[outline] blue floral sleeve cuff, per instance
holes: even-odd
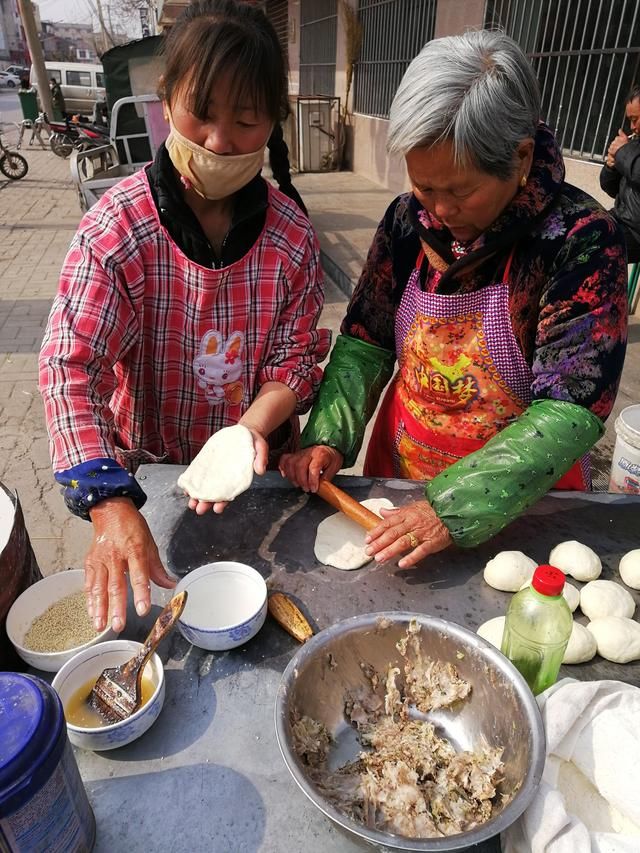
[[[56,481],[63,486],[62,493],[67,507],[73,514],[90,521],[89,510],[101,501],[113,497],[129,497],[139,510],[146,501],[147,497],[132,474],[128,472],[114,460],[109,458],[97,458],[81,463],[66,470],[54,474]]]

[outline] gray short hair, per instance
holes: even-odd
[[[398,88],[391,107],[387,147],[390,153],[404,155],[413,148],[426,147],[445,140],[453,140],[455,161],[462,166],[469,164],[493,176],[506,179],[514,172],[516,147],[525,138],[534,137],[540,116],[540,92],[535,72],[520,46],[502,32],[482,30],[430,41],[410,64]]]

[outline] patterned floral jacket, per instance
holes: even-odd
[[[626,266],[623,238],[613,218],[591,197],[564,181],[565,169],[561,153],[550,130],[541,124],[537,133],[533,165],[528,182],[494,224],[472,244],[466,254],[456,259],[451,251],[451,233],[432,219],[410,192],[393,200],[378,228],[363,271],[342,324],[342,333],[391,351],[395,350],[394,329],[396,311],[405,285],[419,253],[421,236],[446,269],[437,284],[438,293],[471,292],[499,280],[513,250],[510,280],[510,311],[515,335],[534,374],[533,399],[551,399],[577,403],[604,420],[612,410],[624,360],[627,327]]]

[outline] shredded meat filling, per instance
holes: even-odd
[[[402,671],[396,666],[389,665],[385,674],[379,674],[368,664],[362,663],[361,668],[369,684],[348,692],[345,697],[345,717],[356,726],[363,750],[357,760],[332,773],[325,766],[331,740],[327,728],[306,716],[293,724],[295,750],[310,767],[309,776],[330,802],[349,816],[369,827],[409,837],[424,838],[449,836],[472,829],[490,819],[497,786],[503,774],[502,749],[485,745],[473,751],[458,752],[446,739],[438,736],[432,723],[411,717],[413,706],[422,712],[451,706],[467,697],[472,687],[459,676],[453,665],[431,660],[423,656],[418,637],[419,627],[412,621],[406,636],[396,645],[405,662]]]

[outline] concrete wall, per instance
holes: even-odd
[[[356,114],[352,118],[353,139],[351,156],[353,171],[397,193],[405,191],[409,186],[405,167],[404,158],[391,158],[386,152],[386,141],[388,125],[388,120]]]
[[[299,94],[300,41],[300,0],[288,0],[289,33],[288,38],[289,80],[289,95],[294,96]]]
[[[408,184],[404,162],[397,160],[392,161],[386,154],[387,120],[355,114],[352,121],[351,162],[353,171],[388,188],[394,192],[402,192],[408,188]],[[483,22],[485,0],[467,0],[463,3],[458,0],[438,0],[435,27],[435,37],[458,34],[471,27],[480,28]],[[336,94],[344,95],[338,88],[340,62],[344,62],[344,48],[340,48],[343,41],[341,16],[339,16],[336,73]],[[348,0],[354,4],[355,0]]]
[[[395,193],[403,192],[409,188],[403,159],[389,157],[386,152],[387,120],[354,113],[351,117],[348,133],[349,145],[348,159],[354,172],[375,182]],[[436,37],[460,33],[471,27],[482,27],[485,0],[439,0],[435,28]],[[600,190],[599,181],[600,165],[573,159],[566,159],[567,180],[590,194],[608,209],[612,206],[612,201]],[[295,96],[299,91],[300,29],[300,0],[288,0],[289,30],[289,75],[290,95]],[[344,105],[346,77],[346,43],[343,17],[339,10],[337,26],[335,93]],[[296,141],[289,139],[294,162]],[[357,0],[346,0],[353,8],[357,8]],[[349,108],[352,108],[353,89],[350,94]]]
[[[565,158],[566,174],[566,178],[567,182],[578,187],[589,194],[602,204],[605,209],[610,209],[613,205],[613,199],[608,196],[600,189],[599,180],[599,175],[602,168],[602,164],[597,164],[570,158]]]
[[[482,28],[484,20],[484,13],[486,0],[465,0],[461,2],[457,0],[438,0],[435,27],[435,39],[448,35],[460,34],[471,28],[475,29]]]

